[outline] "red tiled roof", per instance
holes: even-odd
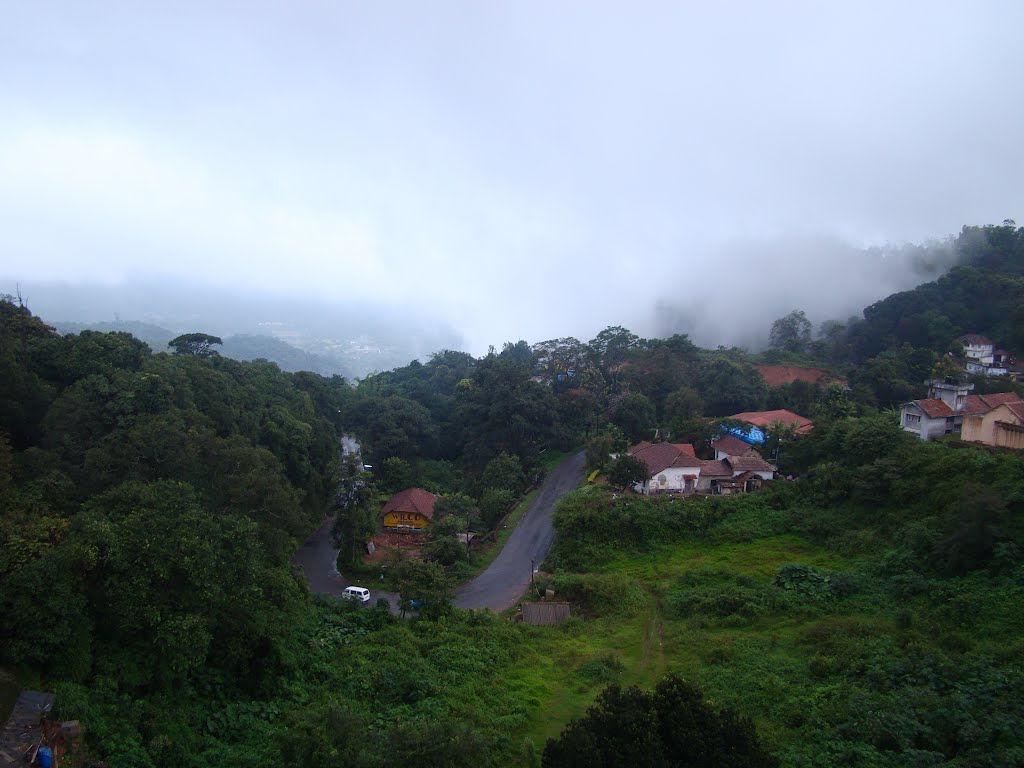
[[[966,334],[960,337],[959,340],[971,345],[993,345],[993,343],[990,339],[983,335],[970,333],[972,334]]]
[[[986,413],[998,405],[1021,402],[1021,398],[1015,393],[994,393],[982,395],[968,395],[964,405],[963,412],[965,415]]]
[[[954,416],[955,414],[952,408],[942,400],[938,398],[932,398],[928,399],[921,399],[912,401],[912,403],[925,413],[928,418],[940,418]]]
[[[848,383],[844,380],[831,377],[826,371],[813,367],[754,364],[753,368],[756,368],[765,380],[769,387],[775,387],[799,381],[824,386],[834,382],[845,386]]]
[[[753,446],[732,435],[723,435],[712,441],[711,445],[715,450],[723,452],[729,456],[741,456],[756,450]]]
[[[774,471],[774,467],[760,458],[755,457],[731,456],[724,460],[732,467],[733,471]]]
[[[655,475],[670,467],[682,467],[699,466],[700,460],[695,457],[692,445],[663,443],[652,444],[645,441],[630,448],[627,453],[644,462],[651,476]]]
[[[1024,422],[1024,402],[1015,402],[1013,403],[1003,403],[1023,424]]]
[[[745,412],[733,415],[728,418],[749,423],[762,428],[768,428],[774,423],[779,422],[794,427],[797,434],[805,434],[813,430],[813,421],[804,417],[784,409],[764,412]]]
[[[732,469],[728,465],[724,460],[706,460],[701,462],[700,469],[702,475],[711,476],[724,476],[731,477],[733,473]]]
[[[432,519],[435,505],[438,496],[420,488],[411,488],[399,492],[392,496],[384,506],[381,512],[382,516],[393,511],[419,513],[428,519]]]

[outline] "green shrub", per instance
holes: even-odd
[[[577,674],[586,680],[597,683],[608,683],[617,678],[624,670],[624,666],[613,653],[607,653],[597,658],[592,659],[580,665],[577,669]]]
[[[557,573],[553,580],[557,593],[566,599],[580,604],[583,609],[596,616],[617,616],[626,618],[635,616],[644,610],[648,603],[647,595],[635,579],[618,575],[606,574],[575,574]]]

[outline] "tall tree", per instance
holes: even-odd
[[[806,351],[811,341],[812,325],[802,310],[795,310],[787,315],[774,321],[770,333],[770,347],[796,353],[802,353]]]
[[[189,333],[177,337],[168,342],[168,346],[173,349],[175,355],[188,355],[200,357],[207,357],[218,354],[213,346],[223,344],[222,338],[202,333]]]

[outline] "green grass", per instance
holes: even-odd
[[[748,542],[709,545],[705,542],[693,541],[661,547],[646,553],[628,552],[621,553],[594,570],[598,572],[622,573],[650,584],[674,579],[689,571],[705,569],[723,569],[750,576],[756,579],[769,580],[780,566],[790,563],[799,563],[834,570],[842,570],[849,567],[849,561],[835,553],[824,550],[796,535],[779,535]]]
[[[795,535],[779,535],[751,542],[712,545],[695,541],[665,546],[652,553],[623,552],[601,567],[599,572],[620,574],[640,582],[649,595],[649,608],[636,618],[571,619],[568,626],[529,628],[529,638],[510,681],[537,703],[520,738],[531,739],[539,752],[548,738],[556,737],[570,720],[581,716],[608,681],[588,679],[579,672],[581,666],[611,653],[623,666],[614,682],[650,688],[669,670],[701,684],[712,700],[731,706],[754,718],[769,743],[778,743],[790,737],[783,724],[788,714],[772,703],[781,689],[804,685],[807,665],[815,650],[800,639],[820,619],[813,615],[777,615],[745,619],[738,617],[673,619],[667,616],[659,596],[684,573],[711,569],[751,577],[757,584],[766,585],[780,566],[795,562],[838,571],[850,566],[848,561]]]

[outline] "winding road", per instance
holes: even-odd
[[[554,537],[551,515],[555,503],[565,494],[577,487],[583,479],[584,453],[580,452],[564,461],[547,476],[538,493],[499,554],[488,568],[471,581],[457,589],[455,603],[459,608],[476,609],[488,608],[497,613],[514,605],[526,590],[532,576],[531,567],[539,567],[546,556]],[[333,518],[329,518],[302,544],[291,560],[303,569],[312,591],[331,595],[340,596],[349,582],[336,570],[337,550],[333,546],[330,535]],[[365,584],[371,590],[371,605],[379,598],[387,599],[396,613],[399,601],[397,594],[373,589],[371,584]]]

